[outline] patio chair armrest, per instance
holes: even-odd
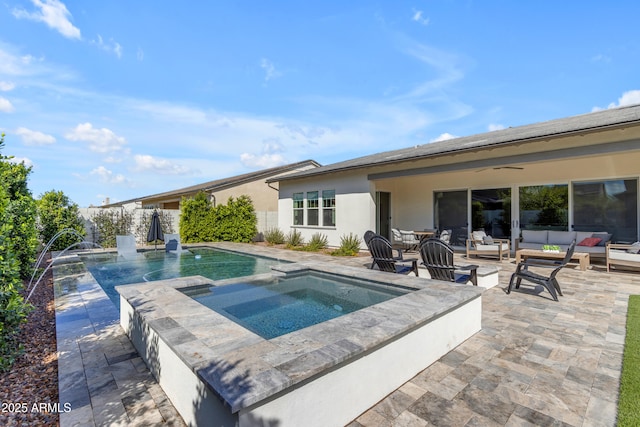
[[[506,243],[510,245],[510,239],[495,238],[493,239],[494,243]]]
[[[473,271],[478,269],[480,267],[477,265],[454,265],[455,270],[456,269],[463,270],[468,270]]]
[[[521,263],[526,267],[535,267],[554,268],[560,265],[562,261],[536,258],[528,258]]]

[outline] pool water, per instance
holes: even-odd
[[[139,252],[134,259],[119,257],[115,254],[95,254],[81,257],[85,265],[115,305],[119,308],[120,300],[119,294],[114,290],[115,286],[151,281],[199,275],[215,280],[246,276],[271,272],[271,266],[286,262],[271,258],[261,257],[237,253],[211,248],[191,248],[179,255],[158,251]]]
[[[409,289],[384,285],[333,274],[310,272],[293,276],[262,281],[243,282],[221,286],[204,286],[182,289],[183,293],[219,313],[266,339],[270,339],[335,318],[407,293]]]

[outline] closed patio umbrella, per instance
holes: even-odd
[[[155,210],[152,216],[150,227],[147,236],[147,242],[155,241],[155,250],[157,250],[157,241],[160,240],[164,241],[164,234],[161,225],[158,212]]]

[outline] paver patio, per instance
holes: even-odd
[[[629,272],[606,272],[603,264],[585,272],[569,266],[557,275],[565,296],[555,303],[546,291],[525,285],[508,295],[504,292],[515,264],[502,263],[499,275],[500,284],[484,292],[482,330],[353,421],[349,426],[522,426],[535,425],[614,426],[623,348],[628,295],[640,293],[640,274]],[[90,275],[61,266],[56,268],[56,314],[59,358],[60,402],[71,402],[73,410],[60,416],[61,426],[82,425],[183,425],[182,420],[148,371],[119,325],[117,311]],[[370,258],[347,258],[281,250],[252,245],[222,243],[217,246],[262,254],[276,254],[282,259],[307,260],[317,257],[336,264],[367,266]],[[495,261],[474,259],[473,263],[499,265]]]

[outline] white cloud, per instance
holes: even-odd
[[[591,59],[592,62],[600,62],[607,63],[611,62],[611,58],[609,56],[601,54],[600,54],[593,56]]]
[[[429,141],[432,142],[436,142],[448,140],[458,138],[458,136],[453,135],[449,133],[444,133]]]
[[[262,58],[260,63],[260,67],[265,71],[265,81],[268,81],[282,76],[282,73],[280,71],[276,70],[275,66],[272,62],[265,58]]]
[[[43,133],[38,131],[33,131],[29,129],[22,127],[18,127],[15,132],[19,136],[20,136],[24,144],[30,146],[38,146],[49,145],[55,143],[56,141],[55,137]]]
[[[135,170],[139,172],[147,171],[151,171],[155,173],[166,175],[184,175],[192,172],[190,168],[172,162],[166,159],[157,158],[150,155],[135,155],[134,160],[136,165]]]
[[[143,61],[144,59],[144,51],[140,48],[138,48],[136,55],[137,60],[139,61]]]
[[[430,20],[427,18],[423,16],[423,11],[414,9],[413,12],[414,12],[412,18],[413,21],[425,26],[429,24]]]
[[[0,91],[10,91],[14,89],[15,88],[15,84],[10,82],[0,81]]]
[[[10,113],[14,111],[15,109],[10,101],[5,98],[1,97],[0,98],[0,112]]]
[[[640,90],[631,90],[626,92],[618,99],[618,103],[612,103],[606,108],[614,108],[618,107],[631,105],[640,104]]]
[[[81,31],[70,22],[71,14],[63,3],[58,0],[31,0],[34,5],[38,10],[34,12],[29,12],[23,9],[13,9],[13,15],[19,19],[27,19],[44,23],[49,27],[57,31],[65,37],[73,39],[81,39]]]
[[[114,132],[106,128],[98,129],[93,128],[92,124],[87,122],[79,125],[71,131],[66,134],[65,138],[74,141],[88,142],[91,150],[98,153],[110,153],[124,151],[122,152],[128,153],[129,151],[126,147],[127,143],[124,137],[117,136]]]
[[[107,42],[104,41],[101,35],[97,35],[97,40],[92,40],[90,43],[95,45],[99,47],[100,49],[110,53],[114,53],[118,58],[122,58],[122,46],[118,43],[111,39]]]
[[[127,182],[126,178],[121,174],[115,174],[110,170],[106,169],[104,166],[100,166],[94,169],[90,173],[90,175],[98,176],[102,183],[118,184],[123,184]]]
[[[500,124],[490,124],[488,125],[488,129],[491,133],[491,131],[495,131],[505,129],[505,126]]]
[[[243,165],[250,168],[261,169],[274,167],[286,164],[287,163],[283,156],[279,154],[270,154],[266,153],[261,155],[257,155],[246,153],[240,154],[240,159]]]
[[[28,158],[24,157],[12,157],[7,160],[10,162],[16,164],[24,163],[26,167],[31,167],[34,165],[32,161]]]
[[[277,138],[270,138],[263,141],[262,150],[261,154],[257,155],[245,152],[240,155],[240,160],[244,166],[257,169],[274,167],[282,165],[287,163],[284,157],[280,153],[285,150]]]

